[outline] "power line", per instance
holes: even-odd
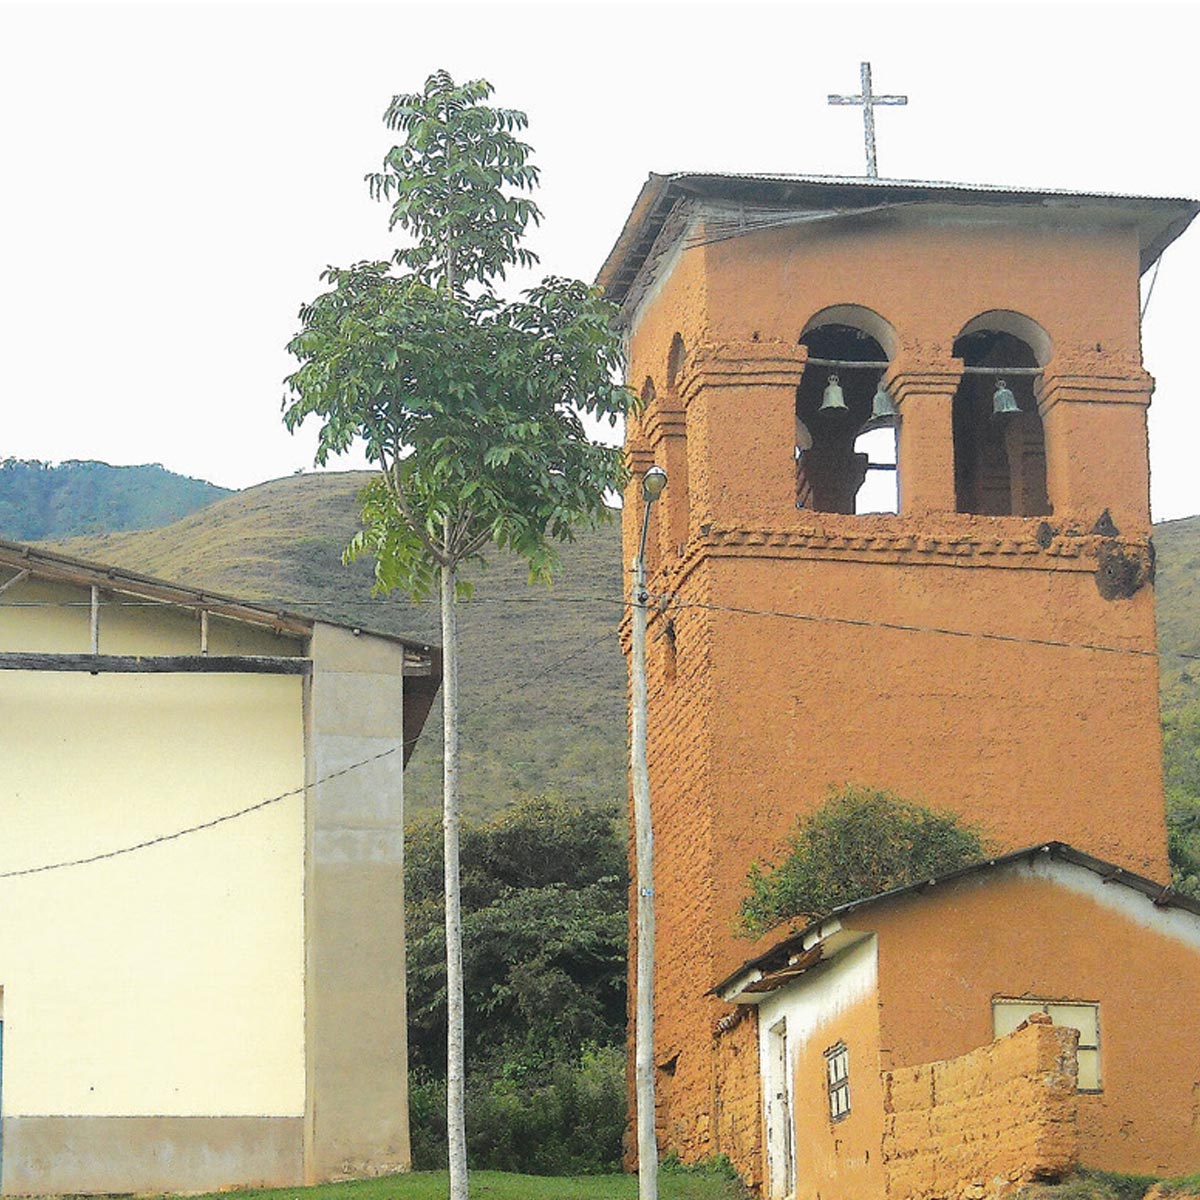
[[[378,753],[350,764],[315,781],[253,803],[242,808],[196,824],[116,849],[32,867],[0,872],[0,880],[39,874],[93,863],[119,857],[207,830],[262,810],[315,788],[415,745],[417,740],[413,738]],[[601,636],[543,668],[525,680],[526,684],[533,683],[613,637],[614,631],[609,629]]]
[[[194,825],[113,850],[32,867],[0,872],[0,880],[38,874],[97,862],[118,857],[168,842],[227,823],[276,804],[403,750],[412,742],[403,742],[367,758],[348,765],[317,780],[244,807],[240,809]]]
[[[865,628],[882,629],[1055,648],[1078,649],[1148,658],[1181,658],[1200,662],[1200,654],[1189,654],[1183,651],[1162,653],[1158,651],[1100,644],[994,633],[857,618],[789,612],[777,610],[711,604],[695,601],[681,601],[671,602],[669,597],[660,597],[668,602],[667,609],[695,609],[753,616],[766,616],[803,622],[836,624]]]
[[[1054,639],[1025,638],[1011,635],[854,618],[676,600],[669,596],[650,597],[667,603],[663,611],[689,609],[863,628],[873,628],[1055,648],[1076,649],[1149,658],[1174,657],[1200,662],[1200,655],[1177,652],[1172,655],[1160,655],[1157,651]],[[0,880],[38,874],[107,860],[182,838],[246,816],[286,800],[415,745],[417,739],[411,739],[335,771],[313,782],[262,800],[209,820],[117,849],[28,868],[0,872]],[[612,638],[615,630],[606,630],[602,635],[542,668],[524,680],[526,684],[534,683]],[[597,597],[593,599],[629,606],[629,602]]]
[[[964,638],[969,638],[1046,647],[1091,650],[1096,652],[1132,655],[1138,657],[1200,661],[1200,655],[1181,651],[1164,652],[1101,644],[1003,634],[857,618],[735,606],[722,606],[693,601],[677,601],[669,594],[652,597],[664,607],[702,609],[744,615],[765,616],[812,623],[826,623]],[[530,597],[497,597],[489,599],[473,599],[467,604],[500,603],[572,603],[603,604],[624,608],[631,607],[630,600],[611,596],[583,596],[575,597],[534,596]],[[90,607],[87,602],[66,602],[38,601],[5,603],[0,600],[0,607]],[[325,600],[288,600],[292,604],[358,605],[395,603],[384,600],[337,601]],[[128,606],[176,607],[166,602],[133,602]],[[106,602],[121,606],[123,602]]]

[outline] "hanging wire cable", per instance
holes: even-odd
[[[1099,652],[1154,658],[1200,660],[1200,655],[1179,651],[1164,652],[1092,643],[1030,637],[874,620],[869,618],[855,618],[706,604],[696,601],[679,601],[668,593],[651,597],[662,607],[706,609],[744,615],[759,615],[799,621],[895,630],[961,638],[970,638],[1049,647],[1092,650]],[[479,598],[469,601],[470,605],[490,603],[560,603],[603,604],[625,609],[630,607],[629,599],[612,596],[556,597],[510,597]],[[25,602],[24,607],[89,607],[87,602],[39,602]],[[379,603],[373,600],[339,601],[341,605]],[[289,600],[294,604],[331,602]],[[153,607],[164,607],[163,602],[146,602]],[[0,600],[0,609],[8,606]]]
[[[417,739],[410,739],[330,773],[313,782],[264,799],[212,819],[116,849],[36,866],[0,872],[0,880],[39,874],[108,860],[166,843],[225,824],[270,807],[405,750],[416,744]],[[527,686],[556,671],[568,662],[579,657],[615,636],[615,629],[610,629],[598,638],[542,668],[523,682]]]
[[[1159,651],[1101,644],[1003,634],[857,618],[810,614],[735,606],[727,606],[695,601],[679,601],[671,604],[674,609],[694,609],[752,616],[765,616],[795,621],[839,625],[992,641],[1052,648],[1075,649],[1156,659],[1161,657],[1186,659],[1200,661],[1200,655],[1177,651],[1162,655]]]
[[[1141,309],[1140,315],[1140,319],[1144,320],[1158,276],[1162,261],[1162,255],[1156,260],[1154,272],[1148,288],[1146,297]]]
[[[176,840],[195,833],[210,829],[267,808],[401,751],[413,743],[405,742],[358,761],[329,774],[311,784],[306,784],[203,822],[119,848],[90,855],[31,867],[0,872],[0,880],[44,873],[93,863],[123,856],[144,849]]]

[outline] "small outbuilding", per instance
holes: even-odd
[[[0,1190],[7,1194],[193,1191],[240,1185],[288,1185],[409,1167],[403,899],[403,772],[440,682],[440,654],[431,647],[0,540]]]
[[[713,990],[757,1023],[765,1195],[772,1200],[859,1200],[863,1197],[980,1197],[1006,1193],[1025,1181],[1059,1176],[1077,1165],[1159,1175],[1185,1174],[1199,1162],[1197,1016],[1200,1011],[1200,903],[1061,843],[1051,842],[841,907],[744,964]]]

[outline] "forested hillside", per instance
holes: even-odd
[[[21,541],[42,540],[118,530],[138,530],[162,527],[229,494],[229,489],[167,471],[162,465],[116,466],[89,460],[70,460],[54,466],[39,460],[0,459],[0,537]]]

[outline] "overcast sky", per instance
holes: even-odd
[[[238,488],[311,466],[316,431],[288,436],[278,417],[298,306],[317,292],[322,267],[389,253],[385,206],[370,202],[363,179],[394,141],[380,119],[392,93],[417,89],[434,68],[494,82],[497,102],[526,110],[543,182],[538,198],[547,218],[530,240],[546,272],[594,278],[648,173],[684,170],[862,174],[861,110],[827,106],[827,93],[857,91],[860,59],[872,61],[876,91],[907,93],[909,106],[879,110],[879,168],[883,177],[979,182],[1182,197],[1200,196],[1194,5],[630,4],[480,4],[0,3],[0,120],[2,127],[0,457],[148,462]],[[1144,326],[1144,362],[1159,383],[1150,417],[1155,519],[1200,513],[1195,319],[1200,311],[1200,226],[1167,250]]]

